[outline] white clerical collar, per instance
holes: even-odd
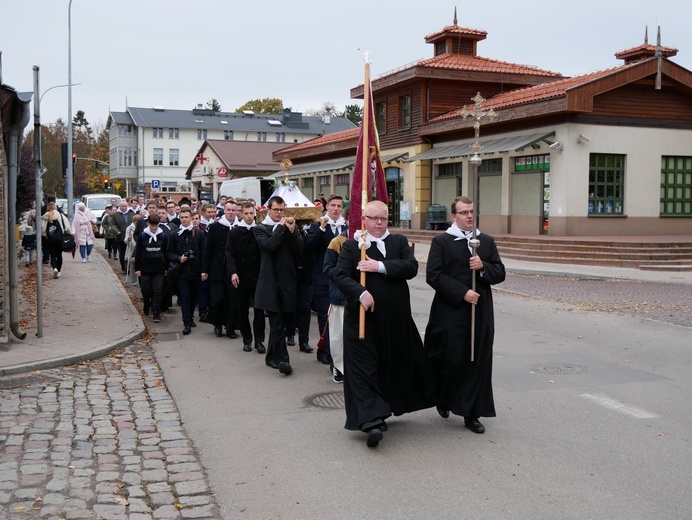
[[[156,232],[154,233],[153,234],[148,226],[142,232],[150,237],[149,242],[149,243],[157,241],[156,237],[158,234],[162,234],[164,232],[159,228],[157,226]]]
[[[363,233],[359,230],[354,233],[354,239],[359,242],[359,248],[365,247],[366,250],[374,243],[382,255],[386,258],[386,247],[384,241],[390,234],[388,230],[380,237],[375,237],[368,232]]]
[[[238,227],[242,227],[247,229],[249,230],[256,226],[255,222],[254,221],[250,224],[248,224],[243,220],[242,220],[238,223]]]
[[[276,226],[280,225],[279,224],[279,222],[274,222],[268,214],[262,222],[262,224],[264,224],[268,226],[272,226],[272,230],[275,230]]]
[[[473,249],[470,242],[473,237],[473,230],[466,231],[459,228],[455,221],[445,232],[455,237],[455,241],[466,239],[469,243],[468,246],[470,251],[473,255]],[[479,229],[476,229],[476,236],[478,237],[481,233]]]
[[[218,224],[219,223],[228,228],[234,227],[233,226],[233,224],[227,220],[227,219],[225,215],[224,215],[218,220]]]
[[[183,232],[187,230],[188,231],[192,232],[193,226],[192,224],[188,225],[190,226],[184,227],[181,226],[178,231],[178,235],[182,235]]]

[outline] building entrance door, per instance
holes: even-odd
[[[401,169],[397,167],[390,167],[385,169],[385,174],[387,189],[388,203],[389,221],[388,225],[394,227],[400,227],[400,204],[403,199],[403,177]]]

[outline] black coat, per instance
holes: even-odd
[[[345,428],[350,429],[361,429],[369,424],[376,423],[393,413],[397,415],[433,406],[435,399],[434,379],[419,333],[411,315],[410,296],[407,280],[417,276],[418,265],[405,236],[390,234],[384,241],[387,253],[385,258],[374,244],[366,251],[369,258],[384,262],[387,274],[367,273],[365,288],[359,283],[360,273],[356,268],[361,256],[356,240],[350,239],[344,243],[334,271],[334,280],[347,300],[344,323],[344,389],[347,418]],[[360,306],[359,297],[366,289],[373,297],[376,306],[374,312],[365,312],[365,340],[358,337]]]
[[[261,252],[259,246],[252,229],[248,229],[242,226],[237,226],[231,230],[227,238],[225,256],[226,254],[226,273],[229,280],[233,274],[237,274],[239,278],[238,290],[250,291],[255,292],[260,271],[260,262]]]
[[[180,267],[176,275],[179,279],[186,280],[200,280],[204,258],[205,246],[205,233],[197,229],[193,228],[191,232],[187,230],[180,234],[176,233],[171,235],[167,255],[168,262],[179,263]],[[185,263],[180,263],[181,256],[192,250],[195,259],[189,259]]]
[[[476,308],[474,362],[470,363],[471,305],[462,299],[471,287],[473,272],[468,264],[471,256],[466,239],[455,240],[453,235],[445,233],[435,237],[431,244],[427,265],[426,281],[435,291],[425,336],[425,345],[436,372],[438,391],[438,404],[442,407],[464,417],[468,415],[494,417],[495,411],[491,381],[494,332],[493,303],[491,285],[505,281],[505,270],[493,238],[483,233],[478,236],[480,243],[477,252],[483,263],[483,276],[476,270],[476,290],[480,295]]]
[[[284,225],[278,225],[272,232],[273,226],[259,224],[252,229],[261,251],[260,272],[255,294],[255,307],[272,312],[294,312],[296,308],[297,263],[304,249],[304,243],[297,225],[291,234]]]
[[[118,230],[119,234],[116,235],[116,242],[124,242],[126,237],[126,232],[127,228],[132,222],[133,218],[135,214],[133,210],[130,209],[124,214],[119,211],[119,210],[113,213],[113,219]]]
[[[329,285],[329,280],[323,272],[323,268],[326,251],[332,239],[341,233],[334,234],[329,223],[324,231],[321,230],[320,223],[312,223],[308,231],[306,241],[306,255],[310,255],[311,280],[314,285]]]
[[[226,272],[225,263],[225,255],[227,238],[231,229],[218,222],[214,222],[207,228],[206,235],[206,247],[202,272],[207,273],[210,281],[224,281]]]

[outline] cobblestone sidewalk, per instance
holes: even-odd
[[[116,350],[108,357],[67,367],[0,379],[0,518],[19,519],[32,518],[57,519],[123,519],[132,520],[200,518],[220,518],[220,513],[193,445],[183,427],[175,402],[165,386],[160,369],[149,346],[142,342]]]

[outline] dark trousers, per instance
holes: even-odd
[[[280,312],[267,311],[270,328],[269,340],[266,353],[265,360],[268,364],[278,364],[282,362],[289,362],[289,356],[287,348],[285,335],[286,313]]]
[[[313,296],[317,314],[319,331],[320,335],[324,333],[324,339],[322,349],[324,353],[331,355],[329,341],[329,333],[328,326],[326,332],[324,331],[328,321],[329,299],[329,285],[313,285]]]
[[[186,326],[191,326],[197,301],[200,281],[198,280],[191,280],[178,278],[177,283],[178,294],[180,299],[180,303],[182,314],[183,324]]]
[[[298,329],[299,343],[308,343],[309,339],[311,315],[311,308],[313,297],[313,285],[307,282],[300,281],[297,283],[296,300],[296,308],[298,310],[294,313],[290,313],[287,324],[287,329],[286,334],[290,336],[295,334],[296,326]]]
[[[117,245],[119,261],[120,261],[121,269],[124,273],[126,271],[127,265],[126,253],[127,245],[125,241],[117,241],[116,243]]]
[[[203,314],[208,312],[208,297],[209,281],[199,281],[198,297],[197,302],[198,303],[200,316]]]
[[[42,245],[42,259],[43,263],[46,263],[50,261],[50,251],[48,243],[46,237],[41,236]]]
[[[253,339],[253,331],[255,343],[264,342],[265,338],[265,324],[264,311],[260,309],[255,309],[251,329],[249,317],[249,310],[251,306],[254,290],[250,291],[242,290],[236,290],[238,313],[238,325],[245,344],[252,343]]]
[[[142,273],[140,280],[140,285],[145,307],[151,305],[151,310],[155,313],[160,312],[163,293],[164,281],[165,277],[163,272],[154,274],[148,273]]]
[[[55,244],[48,243],[48,250],[50,257],[51,267],[58,270],[60,273],[62,266],[63,262],[62,253],[62,246],[59,242]]]
[[[236,305],[236,292],[230,281],[223,280],[219,281],[215,280],[210,280],[201,283],[199,299],[200,314],[203,310],[202,301],[202,286],[206,284],[208,300],[208,309],[209,313],[207,321],[212,323],[216,327],[224,326],[228,330],[233,330]]]
[[[117,251],[115,239],[113,238],[105,238],[105,248],[109,255],[109,258],[111,255],[115,255]]]

